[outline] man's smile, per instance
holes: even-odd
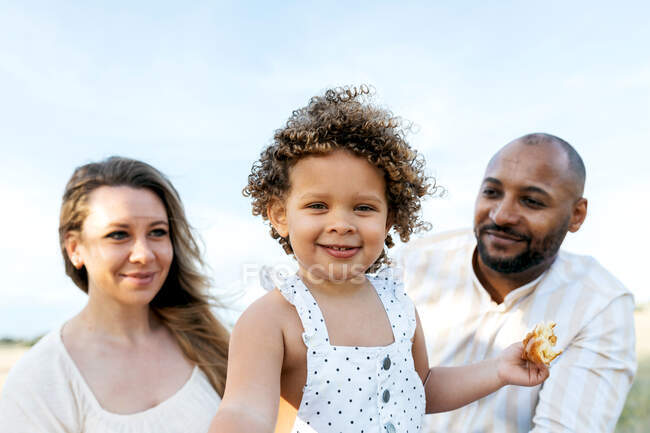
[[[491,241],[506,243],[514,243],[526,241],[526,239],[524,238],[499,231],[488,230],[483,232],[488,236]]]

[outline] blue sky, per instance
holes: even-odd
[[[582,155],[588,170],[585,196],[590,200],[588,222],[564,244],[571,251],[593,255],[636,293],[637,301],[650,302],[650,293],[643,274],[650,237],[646,228],[650,182],[647,166],[650,140],[650,8],[646,2],[530,2],[204,2],[0,2],[0,190],[4,199],[0,219],[5,235],[0,248],[0,267],[4,280],[0,288],[0,335],[29,336],[44,332],[80,310],[86,298],[64,275],[57,240],[58,209],[64,184],[75,166],[115,154],[145,159],[169,175],[181,193],[193,225],[201,235],[216,286],[255,297],[257,281],[242,281],[242,263],[275,264],[287,261],[261,221],[251,216],[249,202],[240,195],[252,162],[292,111],[329,86],[368,83],[377,89],[377,102],[418,125],[409,142],[425,154],[430,172],[449,191],[445,197],[429,200],[423,212],[436,231],[471,226],[473,202],[487,160],[504,143],[527,132],[546,131],[570,141]]]

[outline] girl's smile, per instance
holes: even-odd
[[[363,275],[382,253],[386,236],[390,227],[388,223],[388,205],[386,197],[384,174],[382,170],[372,165],[365,159],[343,150],[339,150],[327,154],[308,156],[300,159],[290,170],[290,189],[284,200],[276,199],[269,209],[269,216],[275,228],[281,236],[288,238],[303,275],[332,282],[348,281],[356,276]]]
[[[355,255],[360,249],[360,247],[351,247],[336,245],[323,245],[319,244],[318,246],[322,248],[331,255],[336,258],[349,258]]]

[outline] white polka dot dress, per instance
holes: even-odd
[[[394,344],[382,347],[368,347],[334,346],[330,344],[323,316],[314,298],[298,276],[292,275],[277,286],[285,298],[296,307],[304,328],[303,339],[307,347],[307,378],[293,433],[331,432],[340,433],[420,433],[425,407],[425,398],[423,385],[415,369],[412,354],[412,340],[416,326],[415,310],[412,302],[405,294],[402,283],[394,280],[389,276],[389,270],[377,275],[368,277],[378,294],[389,318],[394,336]]]

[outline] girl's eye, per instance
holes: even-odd
[[[360,205],[356,207],[356,210],[364,212],[373,211],[376,209],[371,206],[367,205]]]
[[[151,231],[150,234],[155,237],[165,237],[168,233],[166,229],[160,228],[158,228]]]
[[[110,233],[105,237],[110,238],[116,240],[122,240],[128,237],[128,233],[125,231],[115,231]]]
[[[307,207],[311,209],[315,209],[319,210],[326,209],[326,205],[322,203],[312,203],[313,204],[309,204]]]

